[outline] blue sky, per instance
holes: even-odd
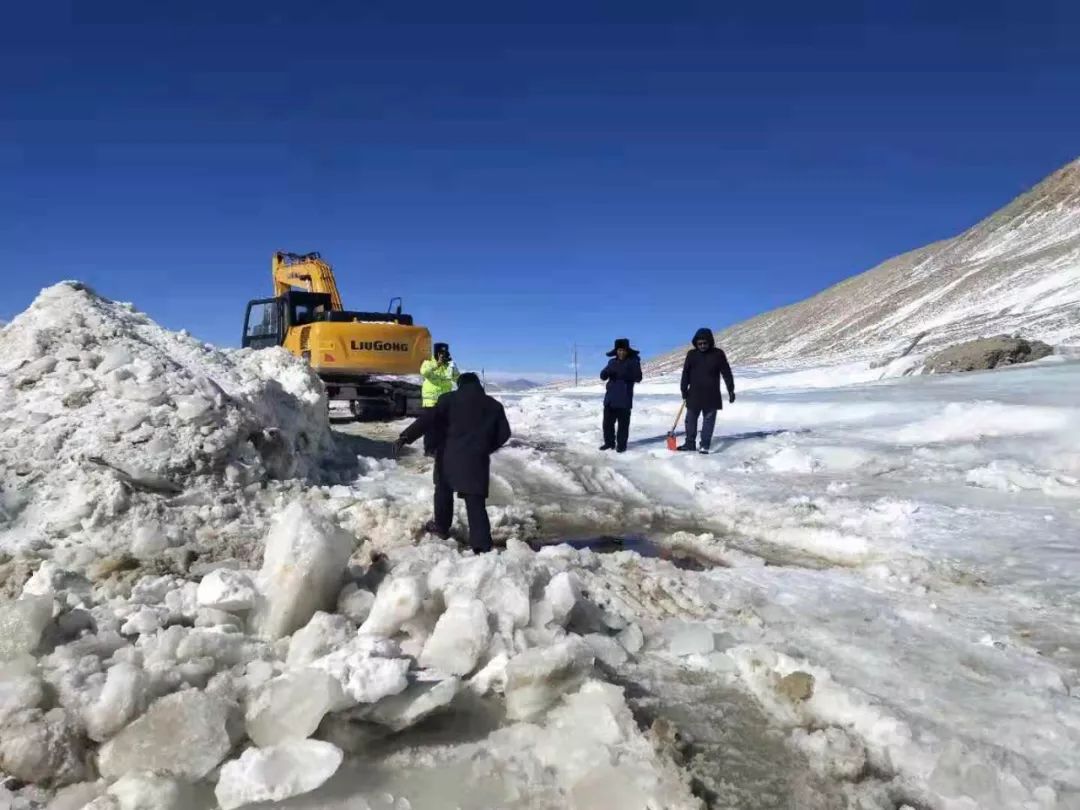
[[[647,355],[684,344],[698,325],[721,326],[797,300],[908,248],[956,234],[1080,153],[1080,13],[1064,2],[719,4],[714,2],[342,3],[64,0],[9,7],[0,41],[0,236],[6,255],[0,320],[23,310],[43,284],[78,277],[111,297],[132,301],[159,321],[216,342],[236,344],[245,301],[268,294],[270,252],[319,250],[335,265],[347,307],[379,309],[395,294],[466,366],[525,372],[563,372],[575,340],[590,371],[615,336],[629,335]]]

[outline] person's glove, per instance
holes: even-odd
[[[736,396],[734,391],[730,391],[732,392],[729,392],[729,403],[734,403],[736,400]]]
[[[394,458],[398,458],[406,444],[405,438],[400,437],[394,441],[393,446],[393,454]]]

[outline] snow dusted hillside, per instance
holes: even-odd
[[[802,302],[755,317],[719,332],[718,340],[736,366],[811,366],[890,360],[910,350],[911,357],[891,370],[890,376],[910,370],[926,352],[969,339],[1016,332],[1054,344],[1080,342],[1080,163],[1080,159],[1061,169],[1004,208],[957,237],[905,253]],[[645,368],[647,376],[678,371],[686,347],[650,361]]]

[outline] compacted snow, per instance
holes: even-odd
[[[641,386],[627,454],[600,453],[598,389],[529,394],[505,400],[516,438],[494,458],[491,513],[503,551],[478,557],[421,533],[430,508],[431,469],[416,451],[393,461],[388,445],[398,426],[329,425],[319,382],[284,352],[222,351],[160,328],[135,311],[70,283],[51,288],[0,334],[0,768],[0,808],[475,808],[941,808],[1080,808],[1080,450],[1080,364],[1046,363],[991,373],[869,382],[860,369],[737,370],[739,400],[721,414],[711,456],[673,454],[663,444],[679,399],[663,378]]]

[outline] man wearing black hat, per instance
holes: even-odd
[[[604,401],[603,430],[604,443],[599,449],[604,450],[614,449],[619,453],[625,452],[628,440],[634,385],[642,380],[642,374],[639,358],[639,352],[631,348],[629,338],[620,338],[615,341],[614,348],[606,355],[611,358],[599,377],[607,382]]]
[[[490,551],[492,547],[491,530],[485,502],[489,494],[490,456],[510,439],[511,432],[503,406],[496,400],[486,394],[476,374],[470,372],[459,375],[457,390],[441,396],[434,408],[429,428],[435,447],[434,484],[434,519],[425,526],[426,531],[448,538],[454,514],[453,499],[455,492],[465,501],[469,526],[469,544],[476,553]],[[401,434],[396,444],[397,448],[416,440],[425,428],[418,419]]]

